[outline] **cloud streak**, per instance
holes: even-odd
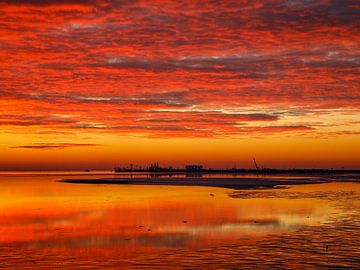
[[[355,134],[360,125],[349,119],[358,117],[360,108],[359,79],[360,56],[358,19],[359,9],[356,1],[325,0],[303,1],[294,0],[248,1],[128,1],[86,0],[72,1],[68,0],[54,1],[23,0],[15,1],[0,0],[1,15],[0,24],[0,56],[2,60],[0,72],[0,124],[3,133],[35,133],[40,132],[57,134],[90,132],[155,137],[188,137],[247,136],[253,134],[264,136],[271,134],[292,133],[298,136],[322,134]]]
[[[9,147],[9,148],[14,149],[28,149],[47,150],[62,149],[66,148],[81,147],[90,147],[99,146],[96,144],[91,144],[73,143],[36,143],[38,144],[28,145],[22,145]]]

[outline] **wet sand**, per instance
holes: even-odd
[[[91,184],[100,185],[104,184],[109,185],[109,184],[118,185],[154,185],[177,186],[193,186],[216,187],[236,189],[238,190],[245,189],[255,189],[274,188],[280,186],[294,185],[327,183],[329,180],[321,178],[311,178],[307,177],[301,178],[268,178],[264,177],[244,178],[219,178],[205,177],[199,178],[185,177],[183,178],[165,178],[161,179],[157,178],[110,178],[88,179],[67,179],[59,180],[59,182],[77,184]]]

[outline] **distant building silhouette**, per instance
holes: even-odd
[[[203,169],[203,165],[186,165],[185,167],[186,171],[192,171],[190,172],[198,171],[202,171]]]

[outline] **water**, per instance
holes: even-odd
[[[323,184],[294,186],[284,189],[234,191],[229,189],[202,187],[107,185],[69,184],[55,181],[65,178],[99,178],[99,174],[63,173],[54,174],[44,173],[0,173],[0,268],[11,269],[84,269],[165,268],[213,269],[224,268],[327,268],[331,267],[360,268],[360,255],[356,243],[360,243],[360,184],[349,182],[335,182]],[[100,177],[112,177],[102,173]]]

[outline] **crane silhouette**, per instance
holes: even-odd
[[[256,169],[259,173],[260,169],[257,164],[255,157],[253,157],[254,164],[256,168]]]

